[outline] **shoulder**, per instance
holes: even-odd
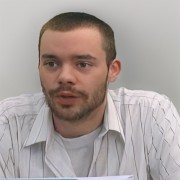
[[[29,114],[30,112],[33,113],[37,113],[41,107],[45,102],[45,99],[43,93],[39,93],[35,94],[24,94],[19,96],[13,97],[8,98],[1,101],[0,102],[0,116],[2,116],[4,114],[10,114],[8,115],[16,114],[18,116]]]
[[[171,102],[167,96],[159,94],[159,93],[151,91],[137,90],[131,90],[124,88],[118,88],[120,89],[113,90],[109,90],[109,93],[111,97],[115,104],[127,105],[138,106],[136,105],[147,107],[155,108],[158,106],[168,106],[172,103]]]
[[[40,109],[43,105],[45,101],[44,99],[45,99],[42,93],[38,93],[40,94],[27,94],[15,97],[8,98],[1,101],[0,102],[0,153],[3,159],[3,161],[0,157],[0,165],[3,169],[7,168],[5,166],[8,161],[8,164],[12,163],[13,164],[16,159],[17,159],[19,150],[21,149],[21,147],[29,133],[31,129],[33,123]],[[10,153],[13,149],[13,155]]]
[[[109,94],[116,108],[116,112],[124,119],[124,123],[126,122],[128,117],[133,117],[133,121],[140,119],[145,122],[154,123],[163,126],[163,128],[167,125],[175,127],[174,125],[180,122],[180,117],[175,107],[168,97],[155,92],[150,91],[136,90],[129,90],[125,88],[119,88],[121,89],[113,90],[109,90]]]
[[[44,97],[43,93],[40,93],[36,94],[26,94],[15,97],[8,98],[1,101],[0,102],[0,140],[1,138],[0,144],[0,148],[4,147],[5,148],[12,146],[12,143],[17,144],[14,146],[20,145],[25,139],[28,135],[35,120],[37,116],[44,104],[46,105],[45,97]],[[4,144],[8,144],[9,146],[8,147],[4,146]]]
[[[163,132],[163,133],[170,129],[175,132],[177,128],[177,126],[179,130],[180,122],[180,117],[175,107],[168,97],[155,92],[150,91],[134,90],[129,90],[124,88],[120,88],[120,89],[115,90],[111,90],[110,89],[109,94],[113,102],[116,109],[116,112],[121,118],[122,123],[124,126],[132,124],[138,129],[143,129],[143,134],[145,131],[148,136],[150,132],[151,133],[156,134],[156,132]]]
[[[15,97],[8,98],[1,101],[0,102],[0,125],[1,127],[5,125],[6,126],[13,125],[14,127],[14,124],[17,125],[22,123],[22,120],[24,123],[24,119],[26,121],[34,120],[43,105],[44,103],[45,105],[45,99],[43,93],[38,93],[36,94],[26,94]]]

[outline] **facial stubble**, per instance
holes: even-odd
[[[46,98],[47,103],[51,110],[53,115],[54,116],[60,120],[67,121],[73,121],[71,122],[79,121],[85,119],[96,109],[100,106],[101,106],[104,101],[106,97],[107,89],[107,83],[108,75],[107,73],[105,80],[90,94],[84,91],[74,89],[71,85],[67,84],[60,84],[58,88],[51,90],[47,91],[44,86],[42,82],[41,80],[41,82],[42,88]],[[84,103],[79,106],[77,105],[79,104],[65,105],[60,105],[54,102],[56,101],[54,100],[56,95],[62,91],[69,91],[76,94],[82,99]]]

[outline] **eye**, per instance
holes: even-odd
[[[56,62],[50,61],[51,62],[46,62],[46,66],[51,67],[49,68],[54,68],[58,66]]]
[[[92,66],[90,63],[86,62],[79,62],[77,65],[79,68],[84,69],[88,68]]]
[[[59,66],[58,62],[52,60],[48,60],[44,62],[44,67],[48,70],[56,70]]]

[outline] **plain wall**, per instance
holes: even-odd
[[[93,14],[104,20],[111,25],[115,32],[116,41],[118,56],[122,62],[122,71],[119,78],[115,83],[111,85],[111,88],[116,88],[123,86],[132,89],[140,89],[156,91],[169,97],[176,106],[179,113],[180,111],[180,24],[180,0],[0,0],[0,82],[1,86],[0,91],[0,99],[25,93],[32,93],[41,91],[38,72],[38,37],[41,26],[50,18],[57,14],[68,11],[81,11]]]

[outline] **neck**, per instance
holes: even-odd
[[[53,116],[54,126],[56,131],[66,138],[73,138],[81,136],[89,133],[93,131],[99,127],[103,122],[104,113],[106,104],[106,100],[88,116],[84,118],[77,121],[67,121],[59,119],[54,115]]]

